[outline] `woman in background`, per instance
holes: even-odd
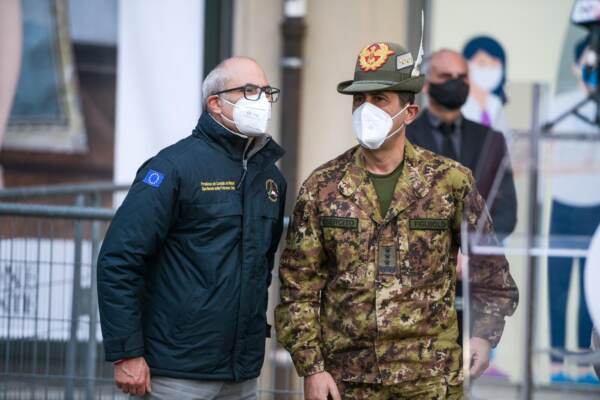
[[[466,118],[482,124],[503,133],[507,139],[507,144],[510,144],[509,137],[509,126],[503,108],[507,100],[504,90],[506,79],[506,54],[499,42],[489,36],[477,36],[467,42],[463,50],[463,55],[469,63],[469,73],[470,89],[468,98],[461,110]]]

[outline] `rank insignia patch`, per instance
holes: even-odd
[[[383,242],[379,243],[378,248],[377,258],[378,274],[383,275],[396,274],[396,247],[392,240],[389,242]]]

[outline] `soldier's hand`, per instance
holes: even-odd
[[[462,276],[463,264],[464,262],[468,262],[468,256],[463,255],[459,248],[457,255],[457,264],[456,266],[457,280],[462,280]]]
[[[478,337],[474,337],[470,339],[470,370],[469,372],[472,379],[476,379],[487,369],[489,365],[489,361],[490,357],[491,347],[490,343],[486,340]]]
[[[337,400],[342,400],[335,382],[332,377],[327,371],[304,377],[304,392],[305,400],[326,400],[330,399]]]
[[[124,360],[115,365],[115,373],[114,371],[116,385],[125,393],[136,396],[142,396],[147,393],[151,393],[151,381],[149,368],[143,357],[132,358]]]

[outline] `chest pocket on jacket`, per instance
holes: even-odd
[[[182,219],[186,228],[193,231],[195,237],[199,240],[211,241],[218,237],[220,241],[226,238],[234,238],[234,235],[240,236],[242,224],[242,205],[238,198],[233,200],[215,203],[193,203],[183,207],[182,214]]]
[[[449,267],[448,263],[451,257],[449,257],[451,237],[450,222],[447,217],[437,217],[435,218],[412,218],[405,222],[408,240],[408,265],[405,266],[413,284],[427,284],[437,282],[445,277]]]
[[[341,217],[335,216],[321,216],[319,222],[323,235],[325,247],[329,257],[334,259],[333,265],[337,266],[337,273],[352,272],[366,272],[369,255],[369,239],[373,229],[370,220],[365,218],[351,217]]]
[[[277,241],[280,237],[274,237],[279,234],[278,226],[279,222],[279,204],[270,204],[260,203],[257,205],[256,224],[256,235],[261,244],[260,249],[266,254],[271,246],[273,241]]]

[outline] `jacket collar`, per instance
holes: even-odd
[[[204,112],[199,119],[195,129],[193,131],[193,135],[198,138],[203,139],[216,149],[234,160],[242,162],[245,153],[247,159],[255,156],[264,162],[274,162],[281,158],[285,152],[270,136],[266,135],[254,138],[254,142],[250,148],[246,151],[249,139],[235,134],[215,120],[208,112]]]
[[[426,108],[426,109],[423,110],[423,114],[431,127],[437,129],[442,129],[440,128],[443,122],[442,120],[433,114],[430,110]],[[453,123],[456,127],[462,128],[463,118],[462,114],[460,114],[457,118]]]
[[[409,141],[405,139],[404,157],[401,175],[395,188],[392,201],[386,215],[382,216],[379,208],[379,204],[374,186],[368,176],[362,148],[357,146],[353,156],[348,163],[343,176],[338,186],[340,193],[345,196],[350,198],[378,224],[391,220],[415,201],[428,193],[430,184],[425,177],[423,161],[419,157],[417,151]]]

